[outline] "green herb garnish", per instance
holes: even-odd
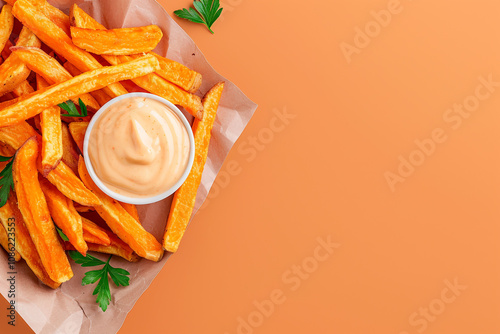
[[[57,231],[59,235],[63,241],[69,241],[68,237],[65,234],[61,229],[56,226],[55,226]]]
[[[10,190],[14,188],[14,183],[12,173],[13,157],[8,157],[0,156],[0,162],[5,162],[11,160],[4,168],[0,173],[0,207],[3,207],[6,203],[10,194]]]
[[[102,310],[106,311],[111,299],[111,295],[108,276],[109,275],[116,286],[128,286],[130,278],[127,276],[131,274],[124,269],[112,267],[109,263],[112,255],[108,258],[107,262],[105,262],[88,254],[85,257],[76,251],[70,251],[69,254],[72,259],[83,267],[88,267],[104,265],[103,269],[88,271],[82,280],[82,286],[95,283],[99,281],[92,295],[97,295],[96,301]]]
[[[86,105],[85,105],[81,99],[79,99],[79,106],[81,111],[81,115],[78,111],[74,103],[70,100],[67,101],[58,105],[59,107],[68,112],[68,114],[61,114],[61,116],[76,117],[86,117],[88,114]]]
[[[192,22],[204,24],[213,35],[214,33],[211,29],[211,27],[221,14],[223,8],[219,8],[220,6],[219,0],[201,0],[199,1],[194,1],[192,5],[196,8],[186,8],[179,10],[174,11],[174,14],[181,18],[186,19]]]

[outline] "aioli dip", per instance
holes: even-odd
[[[129,97],[110,105],[97,120],[92,129],[89,137],[88,152],[92,166],[97,176],[110,190],[127,197],[150,197],[163,193],[173,186],[182,176],[188,164],[190,148],[189,136],[183,123],[173,110],[161,102],[152,99],[141,97]]]

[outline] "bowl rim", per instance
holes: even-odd
[[[153,94],[140,92],[129,93],[113,98],[101,107],[94,115],[90,121],[85,134],[83,148],[83,153],[85,165],[90,176],[99,189],[109,196],[121,202],[139,205],[150,204],[158,202],[172,195],[186,180],[192,168],[195,152],[195,146],[194,137],[191,126],[183,113],[171,102],[164,98]],[[190,146],[188,161],[186,168],[179,180],[171,187],[165,191],[154,196],[144,197],[131,197],[116,193],[107,187],[98,177],[93,167],[88,153],[88,149],[90,137],[93,127],[99,118],[111,105],[124,99],[133,97],[140,97],[149,98],[161,102],[171,109],[179,118],[186,129],[188,134]]]

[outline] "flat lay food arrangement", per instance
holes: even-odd
[[[7,252],[9,263],[24,260],[36,277],[48,287],[55,289],[73,277],[71,261],[84,267],[102,267],[86,273],[81,285],[97,284],[93,293],[104,312],[112,299],[110,289],[111,281],[116,287],[129,285],[129,272],[109,265],[112,255],[134,263],[142,258],[152,261],[161,261],[165,251],[176,252],[191,218],[208,153],[212,131],[225,82],[219,82],[206,92],[199,92],[203,75],[177,62],[153,52],[164,35],[157,25],[114,29],[108,29],[74,3],[68,15],[44,0],[8,0],[0,12],[0,216],[0,243]],[[136,205],[156,202],[173,194],[163,240],[158,240],[143,227]],[[88,252],[110,254],[106,263]],[[179,107],[195,118],[191,125]]]

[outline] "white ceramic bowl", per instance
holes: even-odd
[[[195,151],[195,146],[193,133],[189,123],[183,114],[174,104],[167,100],[158,96],[152,94],[139,92],[137,93],[128,93],[115,98],[109,101],[99,109],[90,122],[85,135],[84,142],[83,152],[85,164],[89,174],[97,186],[105,193],[109,196],[119,201],[127,203],[141,205],[155,203],[173,194],[184,182],[188,176],[193,164]],[[138,97],[149,98],[161,102],[170,108],[179,118],[187,130],[190,144],[190,148],[188,162],[186,169],[179,180],[170,188],[161,194],[149,197],[129,197],[117,193],[108,188],[99,178],[95,172],[89,157],[88,150],[90,135],[94,125],[101,115],[113,104],[124,99],[133,97]]]

